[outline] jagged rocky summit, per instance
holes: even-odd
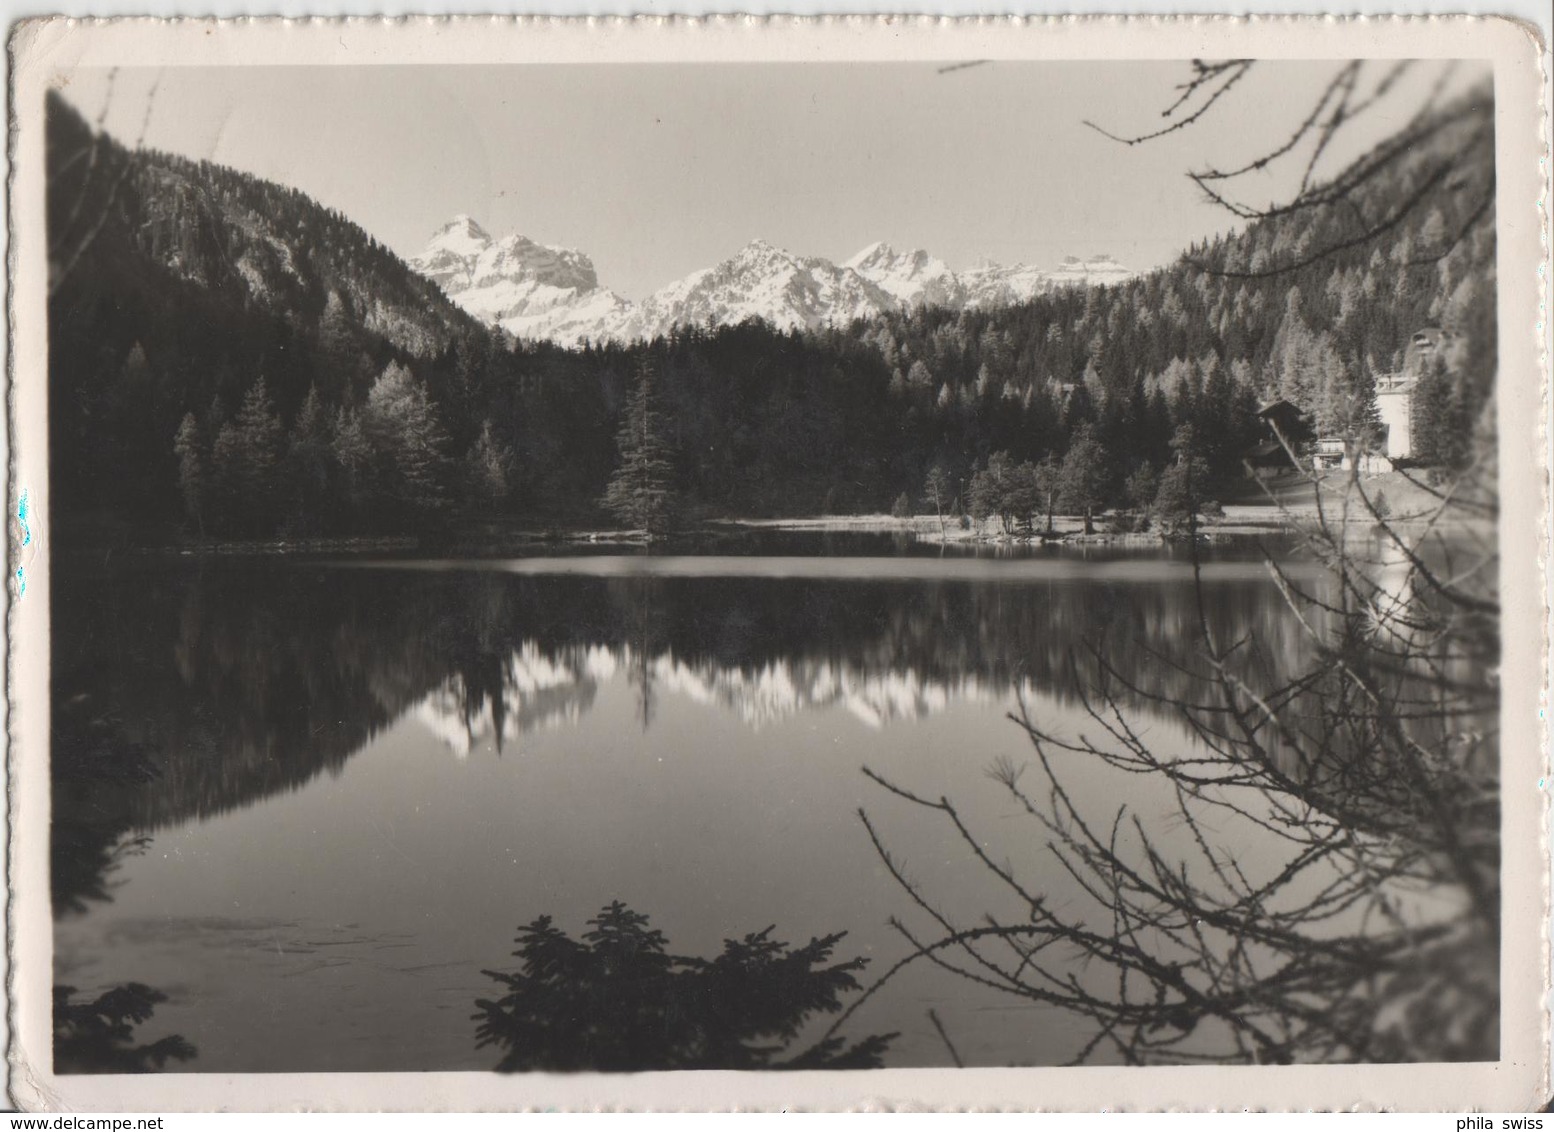
[[[496,241],[472,218],[460,215],[442,227],[410,265],[437,284],[450,298],[481,321],[504,328],[519,337],[569,342],[611,336],[600,332],[623,317],[632,307],[626,300],[599,285],[591,258],[571,249],[542,245],[516,233]]]
[[[635,341],[665,335],[677,326],[734,325],[756,317],[782,330],[821,328],[919,305],[962,309],[1020,303],[1054,287],[1121,282],[1134,274],[1108,256],[1068,257],[1056,271],[986,263],[958,272],[923,250],[898,252],[885,243],[874,243],[840,265],[821,257],[799,256],[757,238],[721,264],[689,274],[635,304],[599,284],[592,260],[580,251],[537,243],[516,233],[496,240],[470,217],[460,215],[441,228],[410,264],[471,315],[520,337],[575,345],[587,341]]]

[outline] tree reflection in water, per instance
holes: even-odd
[[[1032,919],[1010,873],[1014,911],[995,909],[994,925],[935,922],[930,935],[911,927],[913,951],[1023,995],[1081,1012],[1105,1035],[1090,1057],[1126,1060],[1474,1056],[1493,1040],[1495,970],[1481,961],[1497,927],[1486,918],[1400,906],[1408,884],[1438,896],[1463,886],[1435,882],[1443,856],[1484,877],[1481,907],[1496,908],[1492,734],[1400,700],[1366,723],[1337,677],[1399,664],[1410,679],[1378,678],[1391,696],[1439,697],[1442,676],[1483,696],[1484,674],[1459,656],[1465,613],[1439,633],[1410,563],[1381,562],[1369,591],[1285,603],[1278,590],[1310,585],[1306,577],[1256,578],[1230,551],[1200,578],[1170,550],[1117,568],[1055,556],[1013,565],[993,582],[956,576],[702,577],[511,575],[493,571],[346,570],[299,563],[158,571],[154,587],[138,576],[55,579],[54,889],[57,915],[110,896],[113,862],[158,830],[252,805],[339,771],[375,737],[412,714],[464,755],[474,742],[575,722],[617,675],[639,696],[639,721],[651,725],[655,698],[677,695],[726,710],[755,729],[803,712],[847,709],[875,728],[972,700],[992,704],[1020,694],[1091,709],[1120,739],[1065,751],[1029,723],[1040,754],[1023,778],[1007,767],[1004,783],[1101,903],[1083,922]],[[1060,781],[1033,787],[1034,773],[1067,774],[1073,751],[1178,790],[1210,850],[1185,875],[1156,869],[1175,849],[1148,841],[1156,832],[1073,812]],[[1092,978],[1071,991],[1072,949],[1043,984],[1039,963],[1063,948],[1031,946],[1068,929],[1114,972],[1137,952],[1161,960],[1127,976],[1125,1001],[1101,997]],[[1238,812],[1264,842],[1293,845],[1289,878],[1240,878],[1229,838],[1204,830],[1214,812]],[[1129,713],[1162,707],[1201,731],[1198,764],[1127,746]],[[1442,756],[1413,779],[1407,761],[1369,764],[1352,752],[1394,748],[1383,715]],[[1302,997],[1296,1035],[1257,1017],[1286,988]],[[1328,886],[1330,874],[1350,881],[1313,900],[1320,930],[1301,922],[1295,896]],[[1277,729],[1236,684],[1255,686],[1278,717]],[[819,1052],[827,1059],[884,1055],[862,1044]],[[1131,646],[1098,649],[1087,667],[1073,657],[1095,640]],[[1431,1008],[1455,1020],[1420,1040]],[[827,1012],[814,1008],[796,1027],[824,1028]],[[751,1050],[789,1042],[778,1037],[746,1036]],[[1450,796],[1448,829],[1428,803]],[[941,1020],[953,1043],[958,1022],[947,1004]],[[968,942],[1012,979],[966,954]],[[1320,941],[1286,970],[1302,939]],[[1312,1018],[1331,1016],[1325,1047]],[[1194,930],[1213,937],[1200,962]],[[1002,965],[983,940],[1016,957]],[[1248,1037],[1232,1016],[1263,1032]],[[779,1048],[770,1065],[797,1057]]]
[[[590,928],[576,941],[543,915],[518,931],[518,972],[484,972],[507,989],[502,998],[477,1000],[478,1047],[495,1046],[503,1051],[497,1071],[635,1071],[681,1069],[837,1069],[878,1067],[895,1034],[874,1034],[852,1044],[834,1032],[790,1055],[810,1020],[840,1011],[843,996],[860,988],[855,976],[868,962],[863,957],[830,964],[833,951],[846,933],[831,934],[797,949],[770,937],[775,927],[724,942],[723,952],[711,959],[672,955],[663,932],[650,928],[648,918],[616,900],[587,922]]]
[[[1392,525],[1351,480],[1352,517],[1325,517],[1310,534],[1310,550],[1327,569],[1327,585],[1298,585],[1273,558],[1267,564],[1308,647],[1271,655],[1256,635],[1217,633],[1201,590],[1192,647],[1147,654],[1173,677],[1146,687],[1104,642],[1073,652],[1074,684],[1090,721],[1085,735],[1052,735],[1022,707],[1010,717],[1028,733],[1035,758],[1025,767],[1002,759],[988,773],[1032,824],[1033,840],[1011,849],[1051,853],[1073,884],[1072,893],[1037,892],[947,797],[931,798],[865,768],[889,794],[947,824],[1009,900],[976,924],[952,919],[949,894],[932,892],[905,875],[867,811],[859,814],[879,856],[926,925],[892,922],[911,950],[836,1021],[838,1026],[899,971],[920,962],[1086,1020],[1088,1033],[1073,1062],[1171,1063],[1494,1060],[1498,1056],[1500,895],[1496,561],[1493,540],[1493,485],[1458,483],[1452,505],[1434,509],[1434,521]],[[1166,788],[1165,820],[1080,803],[1069,781],[1098,771],[1137,776]],[[1195,742],[1170,751],[1140,726],[1138,703],[1166,708],[1187,724]],[[1278,849],[1273,861],[1247,859],[1250,844]]]
[[[143,747],[124,736],[118,720],[102,713],[91,692],[83,689],[79,673],[60,673],[51,739],[50,766],[53,806],[50,849],[51,894],[55,916],[84,913],[91,904],[112,901],[113,876],[124,858],[144,852],[151,838],[132,833],[126,803],[131,792],[155,781],[156,769]],[[111,988],[90,1001],[76,1001],[77,987],[57,983],[52,989],[54,1073],[144,1073],[161,1069],[170,1061],[186,1062],[196,1057],[197,1049],[178,1033],[137,1045],[135,1028],[151,1019],[156,1005],[166,1001],[164,992],[133,982]]]
[[[151,1072],[163,1068],[170,1061],[186,1062],[196,1057],[196,1048],[179,1035],[171,1035],[150,1043],[136,1044],[135,1027],[151,1019],[156,1005],[167,1000],[164,993],[134,982],[110,989],[90,1002],[75,1002],[76,988],[58,984],[53,989],[54,1073],[59,1074],[94,1073],[114,1074]]]
[[[652,725],[657,701],[675,688],[717,702],[757,726],[789,714],[844,705],[879,724],[966,696],[993,701],[1022,686],[1074,703],[1079,693],[1067,658],[1075,645],[1106,632],[1170,656],[1195,625],[1191,580],[1166,563],[1145,562],[1163,571],[1147,580],[1111,582],[1033,572],[1012,581],[514,576],[491,570],[445,573],[236,563],[157,575],[59,576],[53,613],[56,727],[83,733],[108,720],[123,750],[89,775],[75,775],[68,760],[55,766],[55,828],[63,849],[75,823],[109,818],[118,831],[148,832],[226,813],[340,772],[356,753],[408,714],[424,710],[461,739],[488,733],[500,743],[588,712],[607,673],[623,671],[638,698],[638,719]],[[1209,620],[1217,634],[1253,634],[1273,655],[1302,651],[1299,624],[1271,600],[1266,580],[1215,580]],[[1128,656],[1128,679],[1154,696],[1180,696],[1191,686],[1186,677],[1141,651]]]
[[[54,914],[84,913],[91,904],[111,900],[112,877],[124,858],[143,852],[150,838],[133,834],[127,804],[136,791],[152,785],[158,772],[146,749],[126,736],[117,718],[102,705],[79,674],[59,673],[51,739],[50,766],[52,800],[50,878]]]

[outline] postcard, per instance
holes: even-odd
[[[10,354],[10,1098],[22,1110],[675,1108],[1535,1109],[1547,1099],[1546,394],[1547,121],[1537,36],[1503,18],[33,20],[13,32]]]

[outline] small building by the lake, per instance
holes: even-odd
[[[1395,461],[1410,458],[1412,454],[1412,431],[1411,424],[1415,387],[1418,379],[1412,374],[1405,372],[1378,376],[1375,385],[1375,398],[1383,435],[1383,451],[1388,460]]]
[[[1395,372],[1378,375],[1374,382],[1374,394],[1380,428],[1370,444],[1358,456],[1361,471],[1368,474],[1383,472],[1413,456],[1413,435],[1412,420],[1417,386],[1420,378],[1444,345],[1447,335],[1439,328],[1427,327],[1414,332],[1404,352],[1402,368]],[[1350,468],[1352,459],[1342,438],[1318,437],[1312,455],[1313,467],[1318,470]]]
[[[1391,469],[1390,455],[1388,451],[1388,430],[1386,425],[1382,425],[1378,434],[1371,443],[1355,451],[1343,437],[1320,437],[1315,441],[1311,455],[1312,469],[1319,472],[1338,470],[1348,471],[1357,466],[1362,474],[1370,475],[1383,473]]]
[[[1260,479],[1270,479],[1299,469],[1299,465],[1292,457],[1292,451],[1298,451],[1298,445],[1310,436],[1309,422],[1300,409],[1289,400],[1279,399],[1263,406],[1257,412],[1261,434],[1257,442],[1242,453],[1242,462],[1248,476]]]

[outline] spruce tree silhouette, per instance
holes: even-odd
[[[147,1073],[163,1068],[169,1061],[189,1061],[197,1055],[196,1048],[180,1035],[170,1035],[148,1044],[135,1044],[134,1028],[152,1018],[156,1004],[166,1001],[166,994],[143,984],[131,983],[113,988],[89,1002],[72,1002],[77,988],[57,984],[53,989],[54,1073]]]
[[[877,1068],[895,1034],[875,1034],[853,1043],[831,1034],[797,1053],[785,1057],[810,1018],[839,1012],[843,995],[859,988],[855,975],[868,961],[862,957],[827,965],[844,932],[817,938],[798,950],[770,937],[775,927],[726,941],[722,953],[711,959],[672,955],[665,934],[649,926],[649,918],[615,900],[588,922],[590,928],[576,941],[544,915],[520,929],[517,939],[521,968],[513,973],[483,972],[507,988],[501,999],[477,1001],[478,1049],[492,1044],[504,1050],[496,1071],[625,1071],[697,1069]]]

